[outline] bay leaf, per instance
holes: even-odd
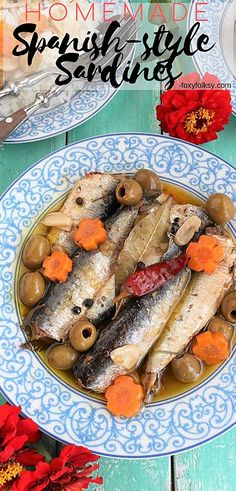
[[[168,242],[167,233],[170,223],[170,210],[172,201],[172,197],[169,197],[160,207],[160,205],[136,224],[131,231],[124,244],[124,246],[118,257],[115,269],[116,290],[118,293],[125,280],[134,270],[138,262],[142,261],[147,266],[159,262],[161,258],[168,248]]]

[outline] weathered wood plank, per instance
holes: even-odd
[[[236,428],[221,436],[214,441],[198,448],[175,457],[175,487],[176,491],[234,491],[236,488],[236,470],[235,466],[236,444]]]
[[[0,173],[1,177],[0,186],[0,191],[4,190],[9,185],[25,170],[31,165],[48,154],[64,146],[66,141],[66,135],[64,134],[53,138],[36,142],[21,144],[2,144],[0,147]]]
[[[149,132],[160,133],[159,125],[155,117],[155,106],[158,102],[158,95],[151,91],[129,91],[121,89],[110,102],[107,106],[91,119],[82,125],[68,132],[68,143],[97,135],[108,134],[115,132]]]
[[[100,473],[104,478],[104,485],[96,487],[96,491],[171,491],[170,478],[170,460],[166,458],[142,460],[129,460],[127,461],[115,459],[108,459],[102,458],[100,464]]]

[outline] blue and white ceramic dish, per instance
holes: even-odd
[[[61,134],[74,128],[88,120],[103,108],[111,99],[116,93],[118,89],[113,88],[110,83],[98,82],[91,83],[81,92],[75,95],[71,98],[71,92],[75,93],[81,86],[81,82],[78,86],[77,90],[74,79],[73,87],[69,86],[65,86],[65,92],[53,100],[51,107],[42,109],[33,115],[10,135],[5,143],[23,143],[41,140]],[[36,86],[32,86],[33,97],[30,90],[24,94],[28,97],[27,104],[33,101],[37,91],[41,92],[45,91],[45,86],[44,89],[41,81],[39,89],[35,90]],[[119,15],[122,17],[123,9],[123,0],[118,0],[114,5],[113,12],[114,16]],[[103,2],[99,0],[97,1],[98,12],[102,13],[103,9]],[[132,59],[135,50],[130,43],[130,58]],[[19,101],[19,107],[10,110],[10,114],[23,106]],[[53,80],[48,86],[46,78],[46,90],[53,84]],[[11,107],[9,97],[7,105]],[[130,5],[131,13],[133,10],[132,5]],[[8,115],[3,112],[2,117]],[[58,105],[54,105],[58,99]],[[69,102],[62,102],[63,100]]]
[[[23,241],[42,214],[68,191],[79,176],[91,171],[114,172],[133,172],[142,167],[153,169],[162,179],[178,185],[202,198],[213,192],[226,192],[236,203],[236,171],[228,163],[201,148],[167,137],[148,134],[114,134],[85,140],[66,147],[48,156],[30,168],[9,187],[2,197],[0,205],[1,218],[0,257],[0,293],[1,297],[0,318],[0,379],[1,389],[6,398],[14,404],[21,405],[24,414],[34,419],[45,433],[61,441],[85,445],[98,454],[114,457],[128,458],[153,457],[172,454],[190,449],[214,438],[232,427],[236,420],[235,396],[236,390],[236,353],[232,352],[231,357],[201,384],[179,396],[147,405],[138,417],[130,419],[112,417],[105,407],[104,403],[67,385],[49,370],[35,353],[19,348],[24,339],[21,329],[14,297],[16,264]],[[231,231],[236,234],[236,222],[231,222]]]
[[[112,88],[111,84],[101,83],[90,84],[88,89],[85,90],[71,99],[71,101],[67,102],[52,109],[43,110],[38,114],[33,115],[9,136],[6,143],[25,143],[44,139],[55,136],[70,130],[83,123],[93,116],[106,105],[115,94],[117,89]]]
[[[209,36],[209,40],[210,45],[214,45],[213,49],[206,53],[198,51],[192,58],[200,74],[203,75],[208,72],[217,76],[220,80],[222,84],[231,84],[231,88],[227,85],[223,88],[229,88],[231,94],[232,112],[236,116],[236,86],[235,57],[234,53],[236,32],[235,27],[236,18],[235,15],[235,0],[214,0],[204,4],[199,4],[198,0],[192,0],[189,10],[188,23],[188,30],[196,21],[196,5],[204,5],[203,7],[198,7],[198,11],[203,10],[205,13],[199,14],[199,18],[204,18],[208,20],[200,22],[200,27],[198,32],[198,36],[204,33]]]

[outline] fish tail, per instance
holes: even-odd
[[[149,402],[148,401],[150,394],[156,392],[156,388],[157,374],[155,373],[150,373],[146,372],[142,380],[142,386],[143,384],[145,398],[144,401],[147,402]]]

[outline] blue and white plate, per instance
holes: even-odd
[[[23,414],[33,418],[45,433],[61,441],[85,445],[96,453],[107,456],[127,458],[153,457],[173,454],[195,447],[216,437],[232,427],[236,420],[235,396],[236,390],[236,356],[234,351],[229,359],[201,384],[179,396],[147,405],[138,417],[131,419],[111,417],[103,402],[79,392],[64,383],[47,368],[36,354],[20,348],[24,337],[19,325],[19,319],[14,295],[16,266],[22,242],[43,213],[70,190],[78,177],[89,171],[116,172],[133,172],[142,167],[153,169],[162,179],[176,184],[202,198],[213,192],[226,192],[236,203],[236,172],[228,163],[201,148],[168,137],[149,134],[114,134],[85,140],[66,147],[48,156],[31,167],[7,189],[0,202],[1,221],[0,252],[0,384],[2,392],[9,401],[22,407]],[[231,230],[236,233],[236,222],[232,222]]]
[[[61,100],[58,98],[52,101],[59,101],[55,108],[52,102],[52,107],[42,109],[32,116],[10,135],[6,141],[8,143],[23,143],[41,140],[59,135],[72,129],[83,123],[89,119],[102,109],[109,102],[119,89],[113,88],[110,83],[100,82],[89,83],[85,90],[69,99],[71,96],[70,92],[75,93],[75,86],[74,82],[72,89],[69,85],[65,87],[65,93],[61,93]],[[123,18],[123,0],[118,0],[113,9],[114,16],[120,15]],[[135,51],[133,45],[129,43],[124,55],[128,58],[132,59]],[[33,100],[37,92],[35,84],[31,89],[33,94],[33,98],[31,93],[26,93],[24,97],[28,96],[27,104]],[[97,5],[98,11],[102,16],[103,8],[103,4],[102,0],[98,0]],[[44,92],[45,88],[42,89],[42,81],[38,90]],[[131,14],[134,9],[130,3]],[[64,99],[69,102],[60,102]],[[23,105],[19,103],[18,109]],[[16,109],[9,111],[13,113]],[[10,108],[10,102],[8,104]],[[4,111],[4,117],[6,116]]]
[[[10,135],[6,143],[22,143],[31,142],[44,139],[55,136],[70,130],[83,123],[92,117],[106,105],[115,94],[118,89],[114,89],[110,84],[101,82],[97,83],[89,84],[89,88],[72,98],[69,102],[64,103],[52,109],[43,110],[39,113],[32,116]]]
[[[200,22],[200,28],[198,32],[198,36],[204,33],[208,35],[210,45],[215,44],[213,49],[206,53],[198,51],[194,56],[193,60],[200,74],[203,75],[208,72],[217,76],[223,84],[232,84],[230,89],[232,100],[232,112],[236,116],[236,75],[235,52],[235,46],[236,32],[235,28],[236,22],[236,0],[215,0],[204,3],[204,14],[198,14],[209,20]],[[199,4],[198,0],[192,0],[189,10],[188,23],[188,28],[196,22],[195,15],[196,4]]]

